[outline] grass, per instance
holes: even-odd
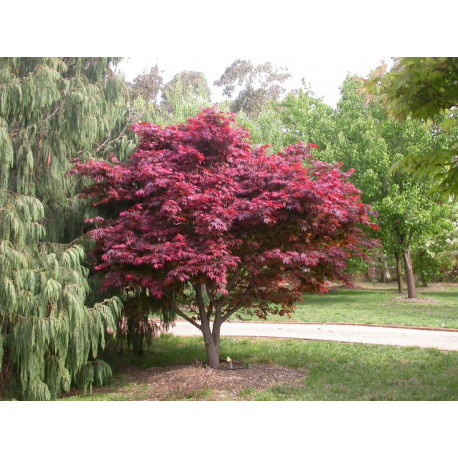
[[[244,389],[228,399],[239,400],[322,400],[337,401],[362,400],[399,401],[404,400],[433,401],[458,400],[458,352],[443,352],[433,349],[427,349],[312,341],[272,339],[226,338],[222,340],[221,357],[230,355],[232,359],[249,363],[263,363],[303,369],[307,374],[298,384],[272,387],[267,389]],[[205,361],[205,351],[201,338],[182,338],[165,335],[155,341],[153,349],[141,357],[128,354],[118,355],[111,362],[114,372],[113,383],[102,392],[95,392],[89,395],[80,394],[64,399],[81,401],[104,400],[137,400],[148,399],[148,383],[140,376],[137,382],[126,382],[126,369],[131,377],[149,367],[166,366]],[[211,388],[197,392],[180,400],[201,400],[212,399]]]
[[[221,356],[248,363],[262,363],[302,369],[308,375],[294,385],[280,385],[265,389],[245,388],[224,398],[231,400],[329,400],[334,401],[357,400],[458,400],[458,352],[443,352],[433,349],[405,348],[332,342],[271,339],[227,338],[222,340]],[[298,322],[378,324],[420,327],[442,327],[458,329],[458,286],[442,285],[419,289],[419,301],[410,301],[389,285],[365,285],[363,289],[334,289],[327,295],[305,295],[303,302],[299,304],[291,320]],[[95,390],[92,394],[77,394],[64,400],[151,400],[151,386],[148,382],[148,367],[171,367],[181,364],[191,364],[197,361],[206,361],[205,349],[201,338],[182,338],[165,335],[153,342],[153,348],[141,357],[126,353],[121,354],[107,353],[104,358],[112,366],[114,374],[111,386]],[[179,393],[170,400],[210,400],[215,398],[211,389],[207,388],[184,394]],[[289,321],[285,317],[269,316],[270,321]]]
[[[369,285],[365,287],[372,289],[335,289],[322,296],[309,294],[304,296],[303,302],[297,304],[297,308],[291,319],[274,315],[269,316],[268,321],[314,322],[319,323],[349,323],[395,325],[418,327],[450,328],[458,329],[458,285],[443,287],[438,291],[433,288],[420,288],[419,301],[413,301],[405,298],[406,294],[398,294],[396,288]],[[241,315],[241,319],[256,320],[256,317],[250,317]]]

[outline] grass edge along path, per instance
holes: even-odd
[[[297,304],[297,308],[290,318],[273,315],[268,316],[268,322],[310,323],[321,324],[353,324],[426,329],[438,329],[454,330],[458,329],[458,284],[443,286],[439,284],[428,288],[419,288],[420,293],[418,299],[410,300],[405,298],[405,294],[399,294],[392,285],[364,284],[356,289],[340,288],[333,288],[327,293],[323,295],[305,294],[302,302]],[[236,316],[233,321],[260,321],[257,317],[245,314]]]
[[[458,352],[446,352],[433,349],[341,343],[337,342],[254,338],[222,338],[221,357],[229,356],[234,360],[254,364],[275,365],[303,370],[304,376],[297,384],[279,384],[265,389],[245,387],[235,394],[222,394],[207,386],[201,390],[197,384],[194,391],[176,391],[180,396],[172,395],[170,400],[307,400],[354,401],[358,400],[401,401],[413,400],[420,401],[445,401],[458,400]],[[188,338],[163,335],[153,344],[153,348],[142,357],[125,354],[116,356],[112,387],[96,388],[90,396],[79,393],[64,400],[157,400],[154,395],[154,380],[144,376],[146,371],[159,367],[172,367],[185,364],[192,365],[199,361],[205,361],[205,351],[201,338],[193,337]],[[127,382],[126,373],[131,374]],[[185,380],[188,385],[193,381]],[[134,375],[139,374],[138,381]]]

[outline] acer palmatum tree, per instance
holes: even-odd
[[[72,173],[90,177],[94,184],[85,190],[85,196],[95,198],[95,205],[124,206],[117,219],[108,221],[96,216],[89,221],[100,226],[89,233],[96,242],[97,270],[105,273],[105,286],[134,291],[142,290],[149,297],[152,309],[171,310],[200,329],[204,337],[210,367],[219,367],[220,330],[222,323],[239,311],[265,318],[269,312],[281,315],[290,314],[303,292],[326,292],[325,281],[331,278],[346,279],[342,273],[350,256],[362,256],[375,242],[365,236],[364,228],[372,227],[368,207],[360,202],[360,193],[348,180],[351,173],[343,173],[338,166],[315,161],[309,150],[317,145],[296,144],[269,156],[267,146],[252,147],[247,130],[235,126],[235,115],[207,109],[185,124],[167,127],[142,123],[133,127],[139,138],[138,148],[127,163],[120,163],[114,156],[111,163],[99,161],[77,162]]]

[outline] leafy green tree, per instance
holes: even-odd
[[[338,159],[347,166],[356,168],[354,176],[355,183],[363,192],[363,199],[372,204],[379,214],[381,226],[381,238],[386,255],[394,253],[397,266],[399,290],[401,289],[400,276],[400,261],[404,260],[408,294],[410,298],[416,297],[416,292],[411,252],[422,244],[430,243],[438,235],[435,225],[429,221],[443,221],[435,212],[439,207],[445,215],[448,204],[437,200],[431,205],[434,195],[426,195],[432,190],[431,178],[419,182],[400,169],[392,170],[393,165],[410,155],[417,155],[434,144],[434,139],[429,128],[419,121],[410,119],[398,120],[391,118],[385,106],[377,99],[369,101],[361,93],[362,84],[357,79],[349,77],[344,83],[342,99],[337,108],[337,124],[344,136],[336,150],[342,154]]]
[[[442,206],[435,206],[432,212],[433,219],[429,223],[427,227],[428,231],[422,235],[413,248],[412,257],[413,263],[417,266],[417,270],[423,287],[426,287],[428,282],[435,279],[443,279],[449,277],[449,273],[453,268],[454,263],[453,254],[454,247],[453,242],[454,234],[456,226],[454,222],[458,221],[456,208],[449,206],[440,205]]]
[[[441,274],[445,274],[446,276],[454,281],[458,281],[458,217],[455,217],[452,221],[454,226],[452,231],[448,234],[446,238],[439,241],[438,246],[439,249],[433,251],[436,263],[441,263]],[[455,208],[455,215],[458,214],[458,210]],[[435,273],[437,276],[437,271]]]
[[[341,162],[348,168],[354,168],[355,172],[352,179],[363,192],[364,201],[372,204],[380,200],[386,193],[390,178],[388,173],[392,160],[393,151],[389,149],[386,141],[381,132],[381,127],[387,116],[380,112],[380,108],[375,104],[369,104],[359,93],[360,84],[353,76],[348,76],[343,83],[341,91],[342,96],[337,106],[335,118],[337,133],[333,148],[334,160]]]
[[[165,84],[162,96],[162,105],[169,111],[173,111],[174,104],[177,100],[195,98],[196,101],[203,104],[209,104],[211,94],[204,73],[193,71],[182,71],[174,76],[169,82]]]
[[[334,160],[334,154],[330,153],[326,154],[326,150],[332,147],[336,140],[337,129],[335,123],[334,111],[331,107],[324,103],[322,99],[316,97],[303,80],[303,87],[296,91],[288,94],[282,102],[277,107],[283,125],[285,129],[284,138],[285,144],[293,143],[298,141],[302,141],[319,145],[319,150],[314,154],[324,160]]]
[[[162,84],[163,78],[159,76],[160,71],[156,65],[151,71],[136,78],[131,86],[131,96],[130,110],[132,122],[151,122],[163,125],[175,124],[185,122],[188,118],[196,115],[200,112],[202,107],[207,107],[211,106],[210,97],[210,91],[205,77],[202,73],[193,71],[183,71],[177,74],[166,84]],[[156,102],[151,104],[152,100]]]
[[[401,292],[401,260],[404,259],[409,296],[416,296],[411,253],[420,266],[421,246],[432,246],[438,231],[432,229],[433,224],[427,223],[428,218],[446,224],[451,222],[450,217],[444,216],[440,218],[434,212],[437,207],[447,215],[448,204],[438,201],[432,206],[428,204],[427,192],[431,189],[431,180],[415,181],[401,170],[392,171],[392,166],[410,154],[418,154],[436,141],[429,128],[419,121],[410,119],[399,121],[392,119],[379,99],[369,100],[361,93],[362,83],[352,76],[348,76],[343,83],[341,99],[335,111],[325,105],[309,91],[305,90],[287,96],[279,107],[288,140],[314,142],[320,146],[315,153],[318,158],[331,162],[342,162],[345,169],[356,169],[351,179],[362,192],[363,202],[370,203],[380,216],[382,251],[373,254],[381,259],[383,265],[393,254],[397,262],[398,284]],[[403,229],[397,222],[406,223]]]
[[[402,193],[397,185],[393,185],[389,190],[388,195],[377,204],[382,238],[387,246],[394,250],[397,255],[402,254],[406,268],[405,269],[408,288],[408,295],[412,298],[416,297],[415,281],[413,275],[412,260],[412,251],[416,254],[418,272],[425,286],[426,280],[427,247],[437,242],[438,237],[442,234],[451,232],[453,228],[448,207],[437,203],[429,198],[424,188],[417,186],[405,187]]]
[[[33,400],[54,399],[74,382],[86,387],[95,383],[102,383],[111,373],[109,366],[96,358],[99,348],[104,346],[107,327],[115,329],[121,306],[120,300],[114,297],[95,304],[90,300],[89,271],[83,264],[84,250],[81,244],[82,224],[87,205],[75,197],[81,188],[81,181],[66,175],[75,157],[107,156],[107,151],[116,150],[121,157],[128,153],[130,143],[125,134],[130,123],[126,108],[127,92],[123,81],[112,73],[112,65],[118,60],[111,58],[0,58],[0,351],[0,397]]]
[[[409,297],[414,298],[416,293],[411,252],[421,253],[421,248],[432,243],[440,232],[440,227],[450,225],[450,205],[434,196],[432,182],[430,178],[419,181],[399,169],[393,170],[393,165],[409,156],[416,156],[426,149],[430,149],[435,141],[430,129],[423,123],[413,119],[396,120],[390,117],[386,107],[377,99],[369,101],[361,95],[361,83],[354,79],[347,79],[343,88],[343,96],[337,110],[337,122],[340,128],[345,134],[345,140],[338,149],[347,155],[339,160],[356,169],[354,181],[363,191],[363,199],[373,204],[374,208],[378,211],[381,225],[381,237],[386,254],[394,253],[397,263],[398,279],[400,288],[400,259],[404,258],[404,263]],[[421,261],[418,265],[421,274]],[[422,260],[417,256],[417,262]]]
[[[242,111],[238,116],[238,124],[246,128],[250,133],[253,144],[260,145],[271,145],[271,151],[278,151],[285,146],[285,134],[283,124],[280,116],[277,110],[272,107],[267,107],[260,112],[257,116],[250,116]]]
[[[404,120],[409,117],[426,122],[434,122],[433,128],[436,134],[441,134],[444,138],[432,149],[424,149],[421,153],[409,154],[401,161],[399,165],[420,178],[430,175],[437,181],[436,189],[442,192],[454,194],[458,193],[458,121],[456,111],[458,104],[458,57],[401,57],[394,60],[394,65],[390,71],[386,73],[386,65],[382,65],[374,72],[366,83],[366,89],[372,94],[378,94],[384,102],[388,110],[396,119]]]

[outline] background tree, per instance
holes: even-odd
[[[149,72],[136,78],[131,86],[131,100],[130,109],[132,122],[153,122],[157,124],[170,125],[186,121],[189,117],[196,116],[202,108],[211,106],[208,84],[203,73],[194,71],[183,71],[175,75],[171,80],[164,84],[157,65]],[[228,104],[221,104],[222,110]]]
[[[387,262],[394,255],[397,262],[398,284],[401,292],[401,261],[404,257],[403,245],[396,233],[396,220],[401,217],[393,208],[394,203],[409,205],[411,212],[429,212],[429,218],[437,218],[431,207],[427,205],[427,200],[435,197],[422,197],[433,188],[430,178],[418,182],[401,170],[393,171],[392,166],[409,155],[417,155],[432,146],[436,140],[427,126],[416,120],[407,119],[398,121],[391,118],[385,106],[377,99],[369,100],[361,94],[362,82],[353,76],[348,76],[342,86],[342,96],[335,111],[323,104],[310,93],[304,90],[288,95],[279,107],[283,123],[287,130],[285,138],[296,141],[300,140],[317,143],[319,147],[315,154],[318,158],[331,162],[342,162],[344,170],[355,168],[352,180],[361,191],[363,201],[372,205],[383,217],[381,236],[383,249],[376,254],[380,259],[382,271],[387,271]],[[411,243],[407,257],[407,271],[410,279],[414,275],[410,271],[412,250],[415,261],[420,262],[420,244],[432,246],[438,231],[428,231],[433,224],[426,224],[422,222],[412,233]],[[450,204],[439,200],[436,195],[434,202],[441,207],[442,215],[449,215],[440,218],[441,224],[448,218],[448,228],[451,221]],[[409,295],[415,295],[414,288],[416,283],[409,281]],[[389,196],[390,203],[382,201]],[[381,213],[394,211],[393,215]]]
[[[418,270],[424,283],[426,282],[425,271],[425,247],[433,241],[440,234],[442,229],[452,230],[454,225],[445,217],[446,208],[428,198],[420,187],[412,187],[401,192],[394,184],[388,194],[377,206],[381,230],[381,236],[387,246],[394,250],[397,256],[403,255],[408,291],[408,297],[413,299],[417,296],[413,271],[411,252],[417,250]]]
[[[355,167],[357,171],[354,177],[355,184],[363,190],[363,200],[372,204],[379,214],[382,229],[381,235],[384,251],[387,256],[394,252],[397,266],[397,272],[400,273],[400,260],[404,258],[404,264],[409,299],[416,297],[416,292],[411,252],[421,241],[425,243],[435,237],[436,232],[428,230],[434,225],[427,221],[437,218],[434,214],[435,207],[430,205],[428,201],[435,198],[435,206],[440,205],[445,208],[449,205],[432,194],[427,198],[426,194],[434,188],[430,178],[419,182],[401,170],[392,170],[393,165],[410,155],[417,155],[432,145],[434,140],[428,127],[418,121],[409,119],[401,120],[392,119],[384,105],[377,99],[370,101],[361,95],[361,82],[349,76],[343,86],[342,99],[338,104],[337,115],[337,123],[344,135],[344,140],[336,150],[346,155],[339,157],[346,167]]]
[[[429,281],[438,279],[443,281],[445,274],[449,279],[453,278],[448,274],[453,270],[454,261],[452,256],[449,255],[453,253],[453,241],[456,224],[458,220],[457,205],[437,205],[435,201],[430,201],[429,220],[424,231],[420,235],[419,239],[413,249],[412,256],[413,264],[417,266],[417,270],[423,287],[427,287]]]
[[[405,157],[400,164],[403,168],[418,177],[432,176],[437,182],[436,190],[443,192],[454,194],[458,193],[458,165],[457,161],[458,153],[458,124],[456,110],[458,103],[458,57],[401,57],[394,59],[394,64],[391,70],[387,73],[385,64],[381,65],[366,82],[366,89],[372,94],[379,94],[390,112],[396,119],[404,120],[409,117],[434,124],[433,128],[436,134],[441,134],[445,137],[440,144],[430,149],[425,149],[419,154],[410,154]]]
[[[197,97],[201,97],[206,100],[210,101],[210,90],[204,74],[201,72],[185,70],[176,74],[164,87],[164,94],[163,98],[164,102],[168,102],[165,93],[169,91],[180,89],[180,95],[184,98],[190,95]]]
[[[155,104],[158,97],[163,88],[163,79],[161,75],[162,71],[157,64],[147,72],[145,72],[137,76],[130,85],[131,93],[131,98],[135,99],[135,98],[139,97],[143,99],[147,106],[150,104]]]
[[[322,160],[335,160],[331,151],[326,154],[326,150],[336,143],[337,130],[335,121],[334,110],[320,99],[315,96],[310,87],[307,86],[303,79],[303,88],[289,94],[285,98],[277,107],[278,112],[285,132],[284,137],[285,145],[300,141],[317,144],[319,145],[319,149],[314,154]]]
[[[210,104],[210,92],[204,73],[193,71],[182,71],[174,76],[169,82],[165,84],[162,96],[162,106],[167,112],[172,113],[176,111],[176,107],[182,104],[186,105],[191,100],[202,106]],[[189,113],[188,117],[192,115]]]
[[[285,130],[280,116],[277,110],[273,107],[266,107],[256,116],[249,116],[243,111],[238,114],[237,119],[238,125],[242,126],[249,131],[251,139],[254,145],[269,145],[272,147],[269,151],[273,152],[281,150],[286,145],[285,136]],[[229,110],[229,106],[220,105],[220,109],[227,108],[226,112]]]
[[[166,128],[150,124],[136,125],[136,131],[140,137],[138,150],[127,163],[96,161],[77,164],[74,174],[90,177],[95,183],[84,192],[96,200],[95,205],[124,205],[124,209],[114,220],[92,219],[100,227],[90,232],[97,243],[98,270],[106,273],[104,286],[119,288],[150,299],[144,303],[149,311],[169,310],[190,322],[203,332],[210,366],[219,367],[220,329],[223,322],[239,310],[265,318],[268,313],[289,314],[304,291],[325,292],[325,279],[346,277],[340,274],[351,254],[364,256],[364,251],[374,244],[363,235],[362,227],[372,227],[366,206],[360,202],[359,192],[348,180],[350,173],[344,173],[338,167],[314,160],[305,144],[296,144],[277,154],[267,155],[265,147],[253,148],[248,139],[248,131],[234,126],[235,116],[208,109],[185,124]]]
[[[251,61],[238,59],[229,66],[218,80],[214,82],[215,85],[223,88],[223,94],[231,99],[234,97],[231,107],[231,111],[236,112],[243,111],[250,116],[257,116],[272,101],[278,101],[285,90],[282,85],[290,76],[286,69],[278,68],[273,67],[271,63],[267,62],[258,66],[254,66]]]
[[[0,58],[0,358],[0,396],[32,400],[54,399],[74,381],[86,386],[106,379],[111,373],[107,365],[96,359],[99,347],[104,345],[107,325],[114,330],[121,305],[117,297],[95,304],[89,298],[88,269],[83,265],[84,249],[74,240],[82,235],[81,222],[87,206],[75,197],[81,186],[80,180],[65,176],[74,156],[87,157],[93,153],[102,158],[107,148],[117,150],[122,157],[130,146],[124,135],[127,129],[126,90],[123,81],[113,74],[112,65],[118,61],[112,58]]]

